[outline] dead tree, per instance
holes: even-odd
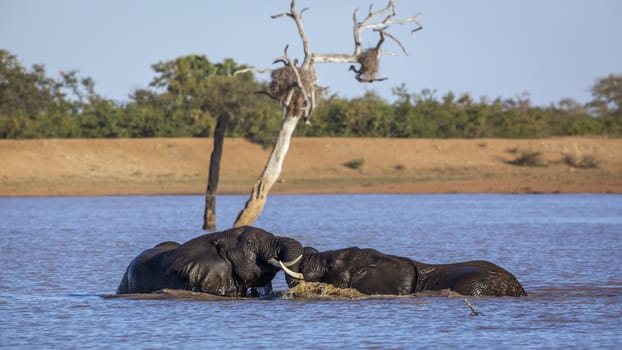
[[[229,117],[228,112],[222,112],[218,119],[214,133],[214,139],[213,148],[210,159],[210,164],[205,199],[204,222],[202,228],[205,230],[215,231],[216,227],[216,195],[219,179],[220,163],[222,156],[223,143]]]
[[[288,54],[288,47],[285,47],[284,54],[272,63],[280,63],[284,66],[274,69],[264,69],[248,68],[235,73],[251,71],[262,73],[271,73],[270,91],[261,92],[278,102],[283,111],[283,121],[274,146],[263,171],[253,188],[245,207],[239,214],[234,224],[235,227],[252,224],[264,207],[268,193],[280,175],[282,165],[288,150],[292,135],[301,116],[308,123],[324,89],[318,85],[318,80],[315,68],[315,63],[346,63],[359,64],[358,69],[352,64],[349,69],[355,71],[355,79],[361,82],[370,83],[387,79],[377,77],[380,57],[391,52],[380,50],[387,37],[396,42],[405,54],[407,54],[401,42],[387,31],[391,25],[414,23],[418,26],[410,32],[413,33],[422,28],[417,21],[417,15],[402,19],[396,19],[395,0],[389,0],[387,6],[374,12],[371,5],[367,16],[361,20],[358,19],[358,9],[354,10],[353,18],[354,50],[353,54],[318,54],[311,51],[308,39],[302,24],[302,15],[309,8],[305,8],[299,12],[296,9],[296,0],[291,0],[289,12],[275,15],[271,18],[289,17],[295,22],[302,43],[304,58],[299,64],[298,60],[291,60]],[[361,35],[366,30],[372,30],[379,33],[379,41],[373,48],[362,50]]]

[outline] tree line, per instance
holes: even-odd
[[[229,116],[226,135],[230,137],[242,137],[264,144],[271,143],[280,127],[282,115],[276,102],[257,91],[268,91],[267,83],[256,80],[251,73],[233,74],[244,67],[229,58],[220,63],[211,63],[205,55],[189,55],[153,64],[154,77],[147,87],[134,90],[125,102],[117,102],[97,94],[94,79],[80,76],[77,71],[61,72],[57,78],[48,76],[43,65],[23,66],[16,56],[5,50],[0,50],[0,138],[83,138],[156,137],[212,137],[219,114],[226,112]],[[456,95],[451,91],[439,97],[434,90],[425,89],[414,94],[404,85],[392,89],[396,100],[390,103],[372,91],[360,97],[348,99],[335,95],[325,96],[311,119],[311,124],[296,129],[295,136],[465,138],[493,137],[508,138],[536,138],[553,136],[590,135],[622,136],[622,73],[596,79],[591,91],[593,99],[584,105],[568,98],[547,106],[534,106],[526,95],[513,98],[474,98],[468,94]]]

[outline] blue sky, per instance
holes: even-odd
[[[426,88],[436,90],[439,97],[448,91],[458,94],[467,92],[477,99],[481,96],[513,98],[527,92],[534,104],[547,105],[568,97],[583,103],[592,99],[589,90],[597,78],[613,73],[622,74],[622,0],[396,0],[399,18],[421,13],[419,20],[424,29],[411,38],[408,28],[397,27],[390,32],[401,40],[410,55],[406,56],[391,42],[383,48],[397,53],[383,58],[380,75],[389,79],[381,83],[361,84],[355,81],[346,64],[318,64],[320,85],[329,86],[330,92],[349,98],[359,96],[371,88],[391,102],[393,88],[404,83],[411,93]],[[151,64],[189,54],[203,54],[216,63],[232,57],[237,63],[269,68],[273,59],[281,54],[285,45],[290,44],[290,56],[303,58],[294,23],[289,18],[271,19],[270,15],[289,10],[289,0],[240,1],[186,0],[167,1],[149,0],[0,0],[0,47],[16,54],[23,65],[44,64],[50,76],[57,77],[58,71],[77,69],[81,75],[94,78],[97,91],[106,97],[122,101],[136,88],[146,87],[154,76]],[[298,8],[309,7],[303,19],[312,50],[319,53],[351,53],[353,48],[352,35],[352,11],[360,5],[362,14],[367,12],[370,1],[298,0]],[[364,43],[375,44],[376,34],[364,35]],[[386,1],[374,1],[376,8],[384,6]]]

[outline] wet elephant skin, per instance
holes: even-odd
[[[279,270],[277,261],[293,261],[302,254],[302,245],[296,240],[286,237],[280,237],[256,227],[245,226],[219,232],[202,235],[181,244],[174,242],[164,242],[144,251],[131,261],[117,289],[117,294],[148,293],[167,288],[197,291],[226,296],[248,296],[250,291],[261,289],[271,291],[271,281]]]
[[[496,264],[486,261],[470,261],[446,264],[429,264],[403,257],[385,254],[374,249],[353,247],[343,249],[321,252],[309,247],[305,247],[304,254],[300,262],[292,267],[292,271],[301,273],[305,281],[329,283],[340,288],[354,288],[365,294],[405,295],[428,290],[435,291],[449,289],[464,295],[483,296],[527,296],[525,291],[514,275]],[[298,284],[298,279],[287,275],[286,279],[289,286],[292,287]]]

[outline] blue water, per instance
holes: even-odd
[[[200,196],[157,196],[0,198],[0,347],[5,348],[231,348],[383,348],[451,347],[456,348],[621,348],[622,342],[622,195],[460,195],[272,195],[255,225],[279,235],[288,235],[321,250],[352,246],[369,247],[431,263],[441,263],[475,259],[491,260],[515,274],[530,295],[525,298],[468,298],[484,316],[472,316],[462,298],[416,297],[357,300],[300,301],[287,299],[212,301],[107,299],[100,296],[114,292],[128,262],[143,250],[165,240],[185,241],[203,233],[201,228],[204,199]],[[244,196],[218,196],[217,209],[219,229],[228,228],[248,197]],[[276,290],[287,290],[281,273],[272,281]]]

